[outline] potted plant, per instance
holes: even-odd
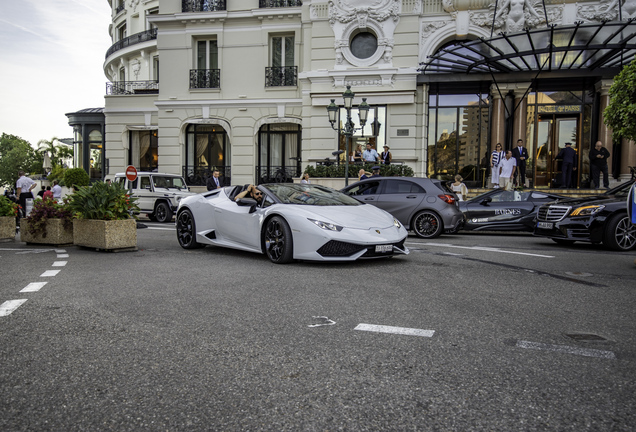
[[[41,200],[36,200],[32,210],[28,218],[21,219],[20,232],[21,241],[28,243],[60,245],[69,244],[73,244],[73,213],[65,204],[59,204],[54,198],[45,198]]]
[[[73,228],[73,239],[75,245],[93,248],[100,250],[137,249],[136,221],[133,212],[138,212],[139,208],[136,204],[136,199],[131,197],[126,189],[119,183],[108,184],[103,182],[98,182],[91,186],[79,187],[77,191],[71,195],[68,201],[68,208],[74,213]]]
[[[19,205],[13,202],[4,196],[0,196],[0,239],[8,239],[15,238],[16,230],[16,219],[18,212]]]

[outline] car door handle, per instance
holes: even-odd
[[[414,196],[408,196],[405,198],[410,199],[414,199],[418,197]]]
[[[368,197],[363,200],[367,201],[371,201],[375,199],[372,197]]]

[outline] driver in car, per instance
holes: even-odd
[[[240,193],[235,197],[235,201],[237,201],[242,198],[246,197],[249,193],[249,197],[254,199],[260,204],[262,200],[263,196],[262,192],[256,188],[257,187],[251,184],[250,184],[246,190]]]

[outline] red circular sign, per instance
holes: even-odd
[[[125,169],[126,178],[131,182],[136,180],[137,178],[137,170],[134,166],[130,165]]]

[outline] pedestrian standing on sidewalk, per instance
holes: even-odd
[[[492,177],[491,180],[494,189],[499,188],[499,164],[501,160],[505,157],[505,153],[502,150],[502,145],[499,143],[497,143],[494,150],[491,155],[490,160]]]
[[[22,213],[26,218],[26,200],[29,198],[33,199],[32,190],[36,187],[37,183],[33,180],[26,176],[24,171],[21,170],[18,172],[19,178],[16,183],[16,187],[17,191],[16,194],[19,204],[22,208]]]
[[[592,181],[593,181],[596,189],[600,188],[600,174],[603,173],[603,186],[608,189],[609,185],[608,166],[607,160],[610,156],[610,152],[604,147],[601,141],[597,141],[594,148],[591,149],[589,155],[591,170]]]
[[[507,151],[505,156],[499,163],[499,181],[500,187],[506,190],[511,191],[513,188],[514,177],[517,169],[516,163],[516,159],[512,157],[512,151]]]

